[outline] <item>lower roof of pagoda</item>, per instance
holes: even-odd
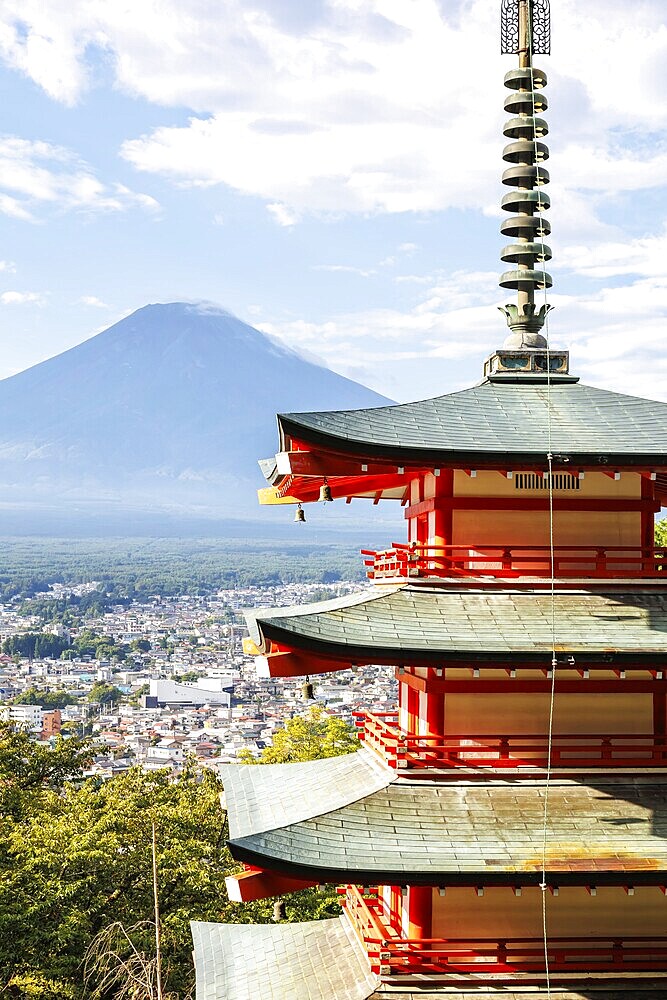
[[[667,594],[644,591],[621,592],[559,591],[553,597],[547,591],[476,591],[469,587],[416,586],[410,584],[379,588],[316,604],[245,612],[250,634],[256,652],[269,653],[275,648],[311,651],[336,660],[379,663],[440,662],[448,658],[497,661],[540,661],[551,652],[553,639],[552,606],[555,619],[555,635],[558,652],[593,657],[664,657],[667,628]]]
[[[345,917],[317,921],[272,925],[191,922],[198,1000],[355,1000],[476,1000],[541,1000],[547,996],[555,1000],[665,1000],[664,980],[595,980],[588,977],[581,991],[573,984],[568,988],[532,986],[514,989],[500,984],[486,986],[478,980],[472,989],[449,984],[437,985],[423,981],[413,988],[380,982],[379,977],[371,973],[364,949]]]
[[[369,1000],[380,980],[371,973],[364,949],[346,918],[338,917],[326,920],[274,925],[252,925],[191,922],[198,1000],[326,1000]]]
[[[375,763],[369,751],[361,750],[343,757],[296,764],[258,766],[222,765],[220,769],[228,812],[231,854],[240,862],[310,881],[365,884],[498,885],[529,885],[541,882],[545,782],[526,778],[440,784],[396,780],[395,773]],[[547,882],[552,885],[662,884],[667,877],[667,776],[588,776],[579,779],[552,779],[549,789],[547,832]]]

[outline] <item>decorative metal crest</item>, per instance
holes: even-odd
[[[531,6],[532,12],[532,54],[550,54],[551,46],[551,36],[550,7],[549,0],[532,0]],[[501,54],[518,54],[519,48],[519,0],[502,0],[501,13]]]

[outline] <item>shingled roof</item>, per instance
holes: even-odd
[[[471,589],[406,585],[386,590],[379,588],[333,601],[246,613],[251,637],[262,651],[267,651],[270,640],[334,656],[363,660],[372,654],[373,662],[396,662],[397,657],[431,662],[459,655],[471,660],[537,661],[552,651],[551,595],[544,591],[520,591],[482,592]],[[559,650],[581,656],[611,655],[615,658],[664,655],[667,626],[667,594],[650,592],[600,593],[585,591],[562,591],[554,596],[556,639]]]
[[[514,383],[489,380],[462,391],[412,403],[364,409],[280,414],[278,418],[283,451],[289,437],[330,448],[339,452],[408,460],[408,456],[431,463],[474,462],[510,454],[514,463],[532,462],[545,456],[548,418],[550,409],[552,450],[556,457],[587,465],[667,465],[667,403],[621,394],[588,386],[574,381],[553,379],[550,387],[542,381]],[[270,461],[263,465],[263,473],[270,479],[274,472]]]
[[[265,814],[254,827],[252,819],[237,817],[245,784],[252,796],[255,769],[233,764],[220,768],[226,786],[235,767],[236,796],[228,803],[231,835],[229,847],[236,860],[309,880],[359,883],[466,885],[536,884],[540,881],[545,785],[542,779],[478,781],[464,786],[387,780],[385,786],[330,810],[323,798],[303,813],[310,785],[302,785],[302,773],[289,764],[275,766],[271,788],[280,788],[286,807],[279,825],[267,829]],[[551,780],[549,795],[547,879],[552,885],[588,885],[594,871],[596,884],[625,884],[630,873],[634,884],[658,884],[667,873],[667,780],[651,776],[635,777],[601,775],[595,778]],[[319,765],[333,805],[346,791],[344,776],[336,785],[324,762],[315,762],[311,777],[315,781]],[[350,765],[361,760],[361,754],[350,755]]]
[[[374,754],[364,749],[337,757],[290,764],[271,764],[251,768],[220,764],[220,773],[223,778],[225,806],[228,812],[231,838],[238,838],[310,818],[345,806],[380,790],[396,779],[396,772],[387,766]],[[280,795],[276,795],[276,788],[280,788]],[[283,784],[286,775],[289,780]]]
[[[364,949],[346,918],[339,918],[273,926],[192,922],[197,989],[196,1000],[368,1000],[380,980],[371,973]]]
[[[628,992],[629,980],[596,982],[586,977],[586,985],[579,990],[575,981],[566,989],[553,984],[550,989],[524,986],[516,990],[497,984],[486,985],[479,979],[470,990],[450,982],[440,985],[422,983],[413,989],[393,983],[380,983],[378,977],[370,973],[363,948],[345,917],[312,922],[276,925],[228,924],[197,922],[191,923],[197,981],[196,1000],[368,1000],[501,1000],[543,1000],[547,995],[553,1000],[630,1000],[665,1000],[664,980],[636,979],[631,983],[632,993]]]

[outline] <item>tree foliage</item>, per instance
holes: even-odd
[[[655,545],[662,547],[667,547],[667,518],[656,523],[655,528]]]
[[[68,692],[63,690],[39,690],[33,686],[28,688],[14,699],[14,704],[31,705],[39,705],[47,710],[60,709],[76,703],[77,699]]]
[[[16,730],[7,723],[0,723],[0,831],[5,820],[21,818],[45,807],[49,800],[48,793],[56,792],[63,787],[65,782],[80,775],[82,767],[90,761],[93,752],[87,740],[57,738],[54,744],[38,744],[33,741],[29,733],[21,729]]]
[[[104,705],[112,703],[118,703],[124,696],[122,691],[117,687],[108,683],[102,682],[96,682],[88,693],[87,697],[89,702]]]
[[[19,655],[30,659],[51,658],[58,658],[69,646],[69,641],[61,637],[46,633],[27,632],[14,635],[5,639],[2,645],[2,651],[8,655]]]
[[[279,763],[292,763],[339,756],[359,749],[359,742],[353,730],[342,719],[329,715],[321,705],[313,705],[306,715],[296,716],[288,720],[283,728],[274,734],[273,745],[264,749],[259,758],[255,758],[248,749],[239,753],[239,758],[243,763],[254,764]]]
[[[136,768],[105,782],[79,779],[81,770],[91,755],[87,741],[58,739],[52,747],[33,742],[27,733],[0,727],[0,995],[17,1000],[79,1000],[94,993],[98,1000],[115,1000],[119,993],[108,965],[88,963],[89,976],[84,988],[84,964],[94,942],[112,938],[124,947],[122,961],[151,960],[153,949],[152,823],[156,825],[158,885],[164,946],[163,965],[164,994],[174,1000],[183,1000],[192,995],[194,982],[190,920],[266,923],[273,919],[273,900],[231,905],[224,887],[224,876],[239,869],[226,850],[224,817],[219,805],[220,784],[215,773],[188,768],[175,780],[166,772],[145,773]],[[317,919],[340,912],[334,892],[309,889],[285,897],[287,920]],[[348,745],[346,740],[324,721],[326,753]],[[314,753],[313,743],[301,747],[298,760]]]

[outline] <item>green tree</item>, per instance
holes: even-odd
[[[359,742],[352,728],[341,719],[331,715],[321,706],[317,705],[311,707],[306,715],[294,717],[287,721],[283,729],[277,731],[273,738],[273,745],[264,749],[258,759],[247,750],[240,751],[239,758],[243,763],[253,764],[276,763],[291,763],[339,756],[359,749]]]
[[[4,819],[23,816],[41,805],[47,792],[60,790],[66,781],[79,775],[83,766],[89,762],[92,756],[90,744],[85,740],[57,738],[53,745],[35,743],[25,730],[14,730],[8,723],[0,723],[0,830]]]
[[[655,524],[655,545],[662,547],[667,547],[667,518],[659,521]]]
[[[115,686],[104,682],[96,682],[91,689],[87,696],[89,702],[103,705],[112,702],[119,702],[124,696],[122,691]]]
[[[30,687],[14,699],[14,704],[31,705],[39,705],[48,710],[59,709],[76,703],[76,699],[66,691],[41,691],[34,687]]]
[[[78,787],[68,783],[57,790],[53,780],[58,772],[51,766],[49,782],[42,784],[42,800],[13,818],[4,812],[0,857],[0,989],[18,997],[82,997],[83,959],[96,936],[119,923],[127,930],[137,951],[150,956],[153,946],[152,823],[156,825],[158,882],[164,946],[165,991],[181,997],[194,986],[189,921],[270,922],[273,903],[266,901],[244,905],[229,904],[224,885],[225,875],[236,868],[226,849],[219,803],[220,784],[215,774],[188,770],[175,781],[165,772],[146,774],[136,769],[102,784],[89,780]],[[328,914],[327,903],[308,889],[289,900],[287,912],[293,920]],[[33,993],[19,991],[18,983],[36,982]],[[20,750],[30,759],[36,746],[23,742]],[[70,759],[65,770],[68,776],[77,761]],[[90,991],[96,986],[94,974],[87,985]]]
[[[23,656],[30,659],[39,658],[58,658],[69,645],[68,640],[52,634],[28,632],[8,637],[2,644],[2,651],[6,654]]]
[[[131,650],[138,652],[149,652],[151,648],[151,644],[149,640],[143,639],[136,639],[131,642],[130,646]]]

